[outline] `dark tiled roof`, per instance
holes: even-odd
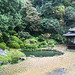
[[[67,33],[62,36],[75,36],[75,33],[67,32],[69,33]]]
[[[70,29],[68,30],[70,31],[75,31],[75,27]]]

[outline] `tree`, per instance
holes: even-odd
[[[47,3],[41,7],[41,8],[42,17],[51,18],[49,17],[54,17],[54,7],[53,7],[51,2],[49,2]]]
[[[23,15],[23,18],[27,24],[26,30],[27,29],[31,31],[35,31],[38,30],[39,24],[40,26],[40,19],[39,14],[35,8],[34,8],[29,0],[26,0],[25,3],[24,10],[25,8],[27,16],[25,18]]]

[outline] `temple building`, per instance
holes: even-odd
[[[75,28],[69,29],[69,32],[63,35],[64,36],[66,37],[67,41],[67,48],[70,49],[75,49]]]

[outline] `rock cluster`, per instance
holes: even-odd
[[[2,49],[0,49],[0,55],[2,55],[7,56],[7,52]]]

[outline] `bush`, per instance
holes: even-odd
[[[45,38],[41,36],[39,36],[38,39],[39,42],[45,41]]]
[[[20,44],[20,48],[24,48],[24,44]]]
[[[26,44],[25,46],[27,50],[27,48],[30,49],[36,49],[37,47],[37,45],[35,44]]]
[[[32,38],[30,39],[26,39],[24,42],[24,44],[29,44],[27,43],[31,44],[34,44],[39,42],[35,39],[37,38]]]
[[[16,42],[20,44],[24,43],[19,39],[19,38],[15,36],[11,36],[10,38],[11,40]]]
[[[58,42],[62,44],[63,42],[64,44],[66,40],[65,37],[64,37],[59,34],[56,34],[51,37],[56,40]]]
[[[28,39],[32,37],[31,36],[28,32],[21,32],[23,31],[19,32],[19,36],[22,38]]]
[[[3,42],[3,39],[1,35],[0,38],[0,42]]]
[[[48,45],[46,41],[42,41],[44,42],[40,42],[38,47],[40,48],[41,47],[47,47]]]
[[[20,45],[16,42],[11,42],[13,43],[9,43],[8,46],[11,48],[19,49],[20,47]]]
[[[4,64],[8,63],[11,59],[10,57],[6,56],[4,56],[0,55],[0,61],[3,61],[3,65]]]
[[[3,41],[1,44],[0,42],[0,48],[4,50],[6,49],[6,45]]]
[[[12,30],[10,30],[9,33],[11,35],[17,34],[16,31]]]
[[[20,57],[22,57],[24,54],[21,52],[17,50],[13,50],[15,51],[11,51],[11,57],[12,61],[10,62],[14,63],[17,63]]]
[[[20,57],[21,57],[25,54],[17,50],[9,50],[11,51],[6,50],[7,54],[7,56],[4,56],[0,55],[0,61],[3,61],[3,64],[5,64],[9,62],[10,63],[17,63]]]
[[[53,39],[51,39],[48,41],[48,45],[52,47],[54,47],[55,46],[57,42]]]
[[[9,35],[5,32],[3,32],[2,35],[4,41],[6,44],[9,39]]]

